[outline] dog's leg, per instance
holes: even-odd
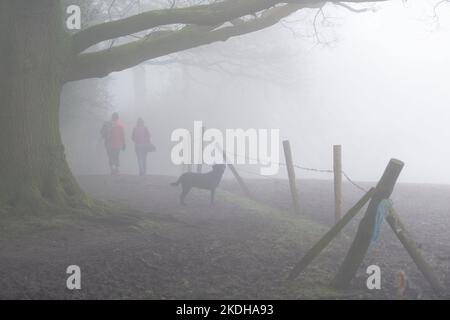
[[[184,201],[191,188],[187,187],[184,187],[183,185],[182,189],[182,193],[180,197],[180,204],[184,206],[185,205],[186,205]]]
[[[211,194],[210,197],[211,195],[210,201],[211,205],[214,204],[215,192],[215,188],[211,190]]]

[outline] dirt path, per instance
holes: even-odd
[[[55,219],[46,226],[38,225],[2,224],[0,243],[0,298],[46,299],[59,298],[81,299],[85,298],[102,299],[108,298],[167,299],[179,298],[192,299],[236,299],[357,298],[394,298],[394,288],[390,283],[398,269],[403,269],[421,289],[424,297],[431,297],[428,287],[396,241],[384,227],[381,242],[373,246],[366,262],[379,264],[383,269],[383,290],[375,294],[366,290],[354,290],[344,293],[335,291],[327,286],[346,251],[354,233],[355,223],[314,263],[304,276],[288,285],[283,281],[295,261],[327,230],[332,210],[332,191],[328,182],[304,181],[301,196],[307,218],[294,218],[288,208],[289,201],[283,182],[255,181],[250,184],[262,201],[249,201],[242,196],[233,182],[224,182],[214,207],[208,204],[208,194],[202,191],[194,192],[188,197],[188,207],[180,207],[177,202],[179,189],[168,186],[171,178],[154,176],[143,178],[128,176],[111,177],[103,176],[79,177],[81,184],[85,190],[100,199],[117,201],[139,211],[123,212],[117,214]],[[430,208],[428,201],[415,198],[416,206],[407,201],[412,194],[432,196],[434,200],[428,220],[410,228],[416,237],[448,285],[450,240],[443,224],[450,225],[444,210],[450,189],[424,190],[406,186],[401,188],[394,199],[400,213],[414,211],[404,220],[408,226],[414,214],[423,215],[419,207]],[[73,264],[80,265],[82,272],[82,291],[70,291],[66,289],[66,267]],[[346,189],[346,207],[355,202],[360,194]],[[359,289],[364,282],[364,269],[353,287]]]

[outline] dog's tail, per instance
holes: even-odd
[[[178,186],[181,182],[181,176],[176,182],[172,183],[169,184],[172,186]]]

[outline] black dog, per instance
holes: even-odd
[[[185,205],[184,199],[189,192],[193,187],[201,189],[210,190],[211,192],[211,204],[213,204],[214,200],[215,191],[221,180],[223,175],[226,168],[226,164],[216,164],[212,166],[212,171],[203,174],[199,173],[188,172],[181,175],[179,179],[174,183],[170,184],[173,186],[177,186],[181,183],[182,188],[182,192],[180,198],[180,204]]]

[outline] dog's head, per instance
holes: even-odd
[[[217,172],[223,174],[226,168],[226,165],[224,164],[215,164],[212,166],[212,170],[215,172]]]

